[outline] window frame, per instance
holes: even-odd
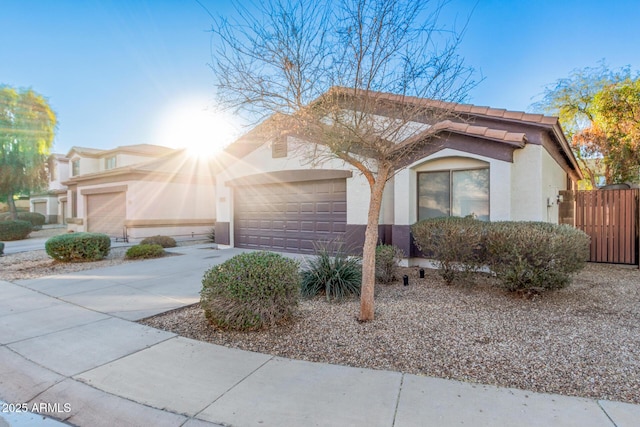
[[[420,175],[423,174],[443,172],[449,172],[449,217],[452,217],[451,213],[453,210],[453,172],[461,172],[481,170],[487,170],[488,176],[487,190],[488,192],[487,204],[489,221],[491,216],[491,190],[490,169],[490,165],[481,167],[440,169],[419,171],[416,172],[416,192],[415,196],[416,204],[415,211],[416,217],[416,221],[421,221],[420,216]]]
[[[117,156],[113,155],[114,156],[105,157],[104,160],[104,166],[105,170],[109,170],[113,169],[117,167]],[[110,162],[114,163],[110,166]]]

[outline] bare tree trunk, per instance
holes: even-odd
[[[375,255],[378,238],[378,232],[379,218],[384,190],[389,173],[388,167],[383,167],[378,173],[375,181],[371,187],[371,195],[368,213],[368,220],[365,232],[365,239],[363,247],[362,272],[361,300],[359,321],[370,321],[374,319],[374,311],[375,269],[376,265],[375,260]]]
[[[9,193],[7,196],[7,203],[10,215],[12,220],[16,220],[17,218],[17,210],[14,199],[13,198],[13,193]]]

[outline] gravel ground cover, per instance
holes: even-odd
[[[217,330],[208,324],[201,309],[195,305],[143,320],[142,323],[187,337],[235,348],[303,360],[394,371],[559,394],[640,403],[640,270],[625,266],[589,264],[567,289],[531,298],[518,297],[489,286],[492,279],[485,276],[473,286],[446,286],[434,271],[427,271],[425,279],[418,279],[417,268],[402,269],[410,278],[410,286],[404,287],[401,282],[376,286],[376,321],[361,324],[356,318],[360,303],[356,298],[337,303],[327,303],[322,297],[301,301],[296,318],[291,322],[270,330],[243,333]]]
[[[327,303],[322,297],[301,301],[295,320],[271,330],[244,333],[217,330],[210,326],[198,306],[190,306],[147,319],[141,322],[188,337],[221,345],[297,359],[395,371],[544,392],[622,401],[640,404],[640,270],[632,267],[589,263],[567,289],[531,298],[518,297],[490,287],[490,278],[484,276],[473,286],[446,286],[434,271],[427,270],[425,279],[418,279],[417,268],[407,268],[400,272],[410,276],[410,286],[406,287],[400,282],[376,286],[376,321],[361,324],[356,318],[360,303],[356,298],[337,303]],[[97,268],[129,262],[124,260],[125,248],[112,248],[108,258],[99,262],[77,263],[59,263],[48,257],[43,250],[0,256],[0,280],[11,281]]]

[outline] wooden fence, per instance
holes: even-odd
[[[639,189],[627,189],[625,190],[609,190],[577,191],[570,194],[564,193],[565,204],[573,202],[573,218],[575,227],[581,229],[591,237],[590,261],[595,262],[629,264],[638,264],[639,242],[638,232],[639,210]],[[560,221],[565,222],[562,216]]]

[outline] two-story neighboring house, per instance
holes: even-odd
[[[49,174],[49,183],[47,192],[31,195],[30,200],[30,211],[44,214],[46,223],[51,224],[59,223],[64,224],[66,219],[64,214],[65,210],[66,197],[67,187],[62,183],[69,179],[69,160],[64,154],[50,154],[47,164]]]
[[[173,236],[206,235],[215,225],[215,199],[210,196],[215,187],[214,172],[209,162],[189,156],[186,152],[155,145],[141,144],[119,147],[109,150],[100,150],[74,146],[68,154],[70,177],[63,184],[67,187],[66,196],[60,196],[60,205],[70,231],[83,231],[104,233],[116,238],[138,239],[159,234]]]

